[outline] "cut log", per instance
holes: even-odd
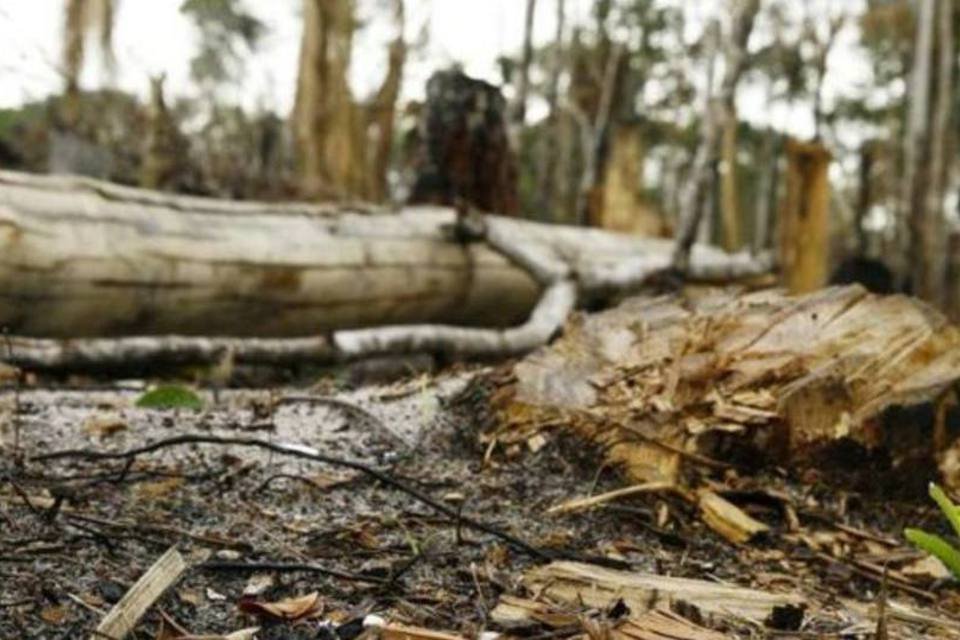
[[[447,229],[457,221],[454,210],[434,207],[409,208],[394,212],[363,207],[233,202],[161,194],[87,179],[0,172],[0,325],[16,336],[63,338],[176,335],[275,338],[316,337],[335,330],[425,323],[498,327],[515,326],[528,318],[542,296],[541,285],[512,257],[506,257],[487,242],[464,244],[451,240]],[[672,246],[669,240],[641,239],[595,230],[546,225],[487,215],[491,236],[507,237],[527,255],[546,256],[540,263],[563,262],[576,279],[578,301],[635,286],[669,265]],[[698,246],[693,257],[693,274],[709,280],[763,274],[771,264]]]

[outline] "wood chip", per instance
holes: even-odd
[[[165,591],[177,581],[187,567],[186,563],[175,547],[171,547],[141,577],[109,612],[96,629],[96,633],[91,636],[91,640],[101,640],[105,637],[122,640],[135,628],[144,614]]]
[[[750,620],[760,624],[769,616],[775,607],[787,605],[801,605],[805,600],[797,593],[775,593],[699,580],[635,572],[620,571],[583,563],[558,561],[545,566],[534,568],[523,577],[523,584],[532,591],[557,601],[580,607],[584,606],[602,609],[620,597],[636,617],[656,605],[664,606],[681,601],[694,604],[704,613],[722,616],[729,615]]]
[[[736,506],[709,489],[701,489],[698,493],[698,503],[705,523],[726,539],[735,544],[745,544],[760,535],[769,532],[768,526],[752,518]]]
[[[675,485],[670,482],[649,482],[637,484],[593,496],[574,499],[554,506],[546,510],[547,514],[554,515],[582,511],[620,498],[647,493],[658,493],[675,489]]]

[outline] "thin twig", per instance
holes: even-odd
[[[152,443],[125,451],[115,452],[86,449],[66,450],[33,456],[30,460],[34,462],[73,458],[100,460],[132,459],[165,448],[193,444],[208,444],[256,447],[277,453],[356,470],[416,499],[460,523],[498,538],[518,549],[539,560],[546,561],[554,559],[555,555],[532,545],[487,523],[460,514],[454,509],[383,472],[361,462],[330,456],[308,446],[284,443],[277,443],[251,438],[238,438],[191,434],[183,435],[159,440]]]
[[[209,561],[196,566],[199,570],[217,571],[253,572],[259,571],[315,573],[352,581],[376,584],[385,584],[389,581],[383,578],[342,571],[313,564],[301,563],[255,562]]]

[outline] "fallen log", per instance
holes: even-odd
[[[274,204],[224,201],[151,192],[84,178],[0,172],[0,326],[15,336],[3,357],[26,366],[87,366],[105,360],[213,361],[227,349],[247,362],[326,361],[419,350],[450,351],[465,355],[499,355],[524,352],[548,340],[575,304],[635,288],[670,265],[671,242],[661,239],[644,239],[591,229],[547,225],[496,216],[484,216],[484,236],[473,242],[456,239],[457,212],[447,208],[415,207],[394,211],[359,205]],[[698,246],[693,255],[691,277],[708,281],[722,281],[768,273],[772,261]]]

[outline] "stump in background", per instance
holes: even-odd
[[[427,203],[453,205],[463,201],[484,211],[516,216],[520,208],[517,192],[517,166],[509,145],[506,122],[506,101],[495,86],[469,77],[456,70],[435,73],[428,83],[426,104],[420,125],[420,148],[418,152],[415,182],[410,199],[411,203]]]
[[[786,149],[788,163],[786,181],[786,194],[781,208],[780,229],[780,260],[784,283],[791,293],[801,293],[813,291],[825,285],[828,277],[830,187],[828,173],[832,155],[819,143],[803,143],[793,140],[787,140]]]

